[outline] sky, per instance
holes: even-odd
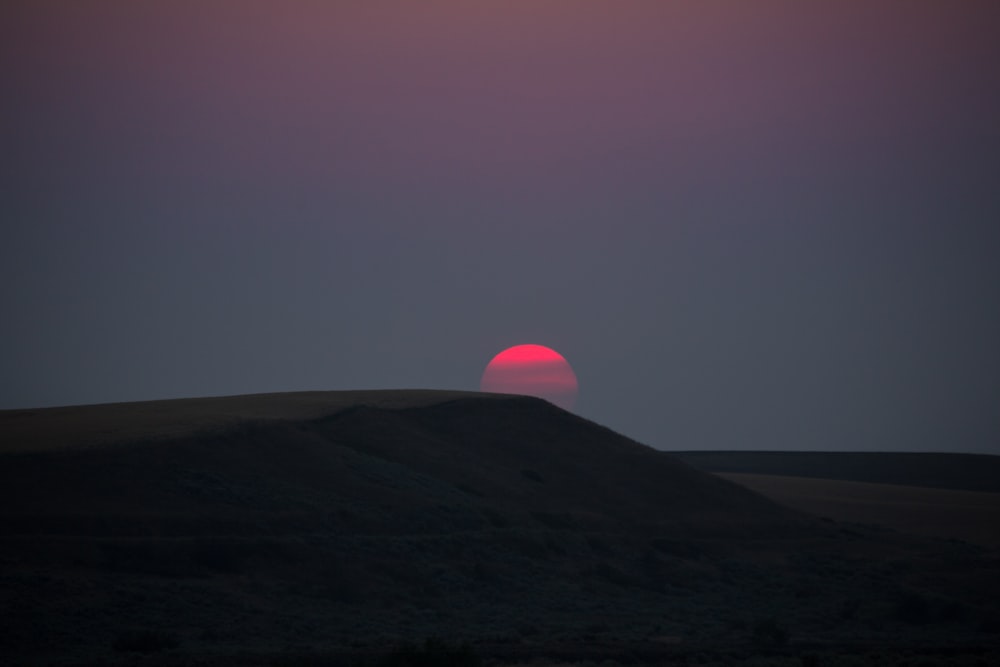
[[[6,0],[0,14],[0,409],[259,392],[369,388],[477,389],[485,364],[506,346],[529,343],[550,346],[569,359],[580,383],[575,412],[660,449],[764,449],[1000,452],[1000,5],[989,0],[648,1],[522,0],[378,1]]]

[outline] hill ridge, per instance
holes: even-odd
[[[799,516],[739,486],[699,471],[616,432],[533,397],[435,392],[388,391],[335,394],[252,395],[250,408],[274,400],[281,404],[266,411],[248,410],[247,397],[170,403],[202,418],[196,430],[164,431],[159,404],[136,404],[128,439],[120,433],[97,446],[62,446],[56,438],[41,447],[19,446],[0,454],[0,515],[11,530],[36,524],[78,532],[93,524],[93,516],[111,517],[108,530],[134,531],[132,517],[144,513],[174,534],[185,526],[199,534],[214,522],[241,525],[284,523],[290,515],[319,526],[336,514],[343,529],[364,524],[401,527],[403,516],[447,531],[456,521],[464,525],[518,524],[527,520],[604,529],[620,524],[656,526],[681,522],[729,532],[800,525]],[[123,407],[111,410],[76,408],[75,415],[99,434],[112,428]],[[228,409],[223,420],[203,418],[219,405]],[[140,438],[143,423],[151,424],[152,437]],[[232,418],[232,405],[240,406],[242,417]],[[65,435],[75,445],[80,435],[68,431]],[[315,399],[338,399],[318,407]]]
[[[94,447],[136,439],[165,439],[197,435],[220,430],[248,421],[295,421],[321,418],[360,404],[388,407],[405,408],[464,398],[496,399],[527,398],[509,395],[451,390],[411,389],[357,390],[275,392],[60,406],[37,408],[0,410],[0,453],[56,448]]]

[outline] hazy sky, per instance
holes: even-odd
[[[656,447],[1000,451],[1000,5],[994,1],[848,0],[761,2],[579,0],[250,2],[6,0],[0,7],[0,408],[288,390],[413,387],[475,389],[491,356],[519,342],[545,344],[566,355],[581,382],[576,412]]]

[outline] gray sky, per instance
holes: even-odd
[[[570,360],[581,383],[575,411],[658,448],[1000,451],[1000,10],[993,2],[458,2],[15,2],[0,7],[0,230],[0,408],[292,390],[413,387],[476,389],[484,366],[500,349],[525,342],[551,346]]]

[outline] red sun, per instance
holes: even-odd
[[[480,385],[481,391],[488,392],[529,395],[542,398],[566,410],[571,410],[578,394],[578,384],[576,376],[566,359],[556,351],[542,345],[526,344],[508,348],[496,355],[487,366],[483,373]]]

